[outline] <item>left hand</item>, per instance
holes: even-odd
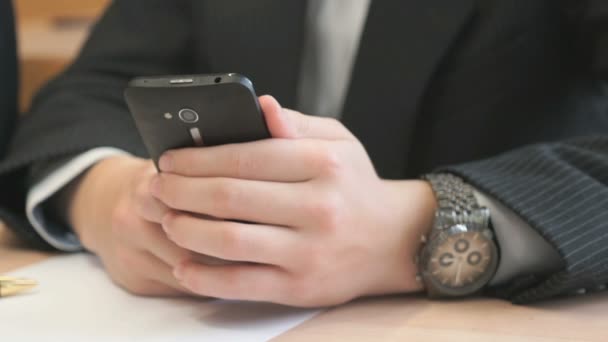
[[[309,307],[339,304],[360,296],[415,291],[422,289],[415,280],[416,266],[413,261],[421,236],[430,228],[436,203],[429,185],[422,181],[387,181],[379,178],[363,146],[345,127],[336,120],[309,116],[282,108],[271,96],[262,96],[260,103],[274,139],[238,144],[170,151],[161,158],[160,167],[162,171],[152,183],[150,192],[171,209],[162,220],[162,226],[171,240],[181,247],[203,254],[237,262],[214,266],[187,259],[174,269],[174,274],[183,286],[195,293],[217,298],[274,302],[289,305]]]

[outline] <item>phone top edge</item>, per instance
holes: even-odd
[[[247,77],[237,73],[215,73],[213,74],[174,75],[142,77],[136,77],[129,82],[128,87],[133,88],[171,88],[184,87],[201,86],[223,84],[238,83],[248,88],[253,92],[253,84]]]

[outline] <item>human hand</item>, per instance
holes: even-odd
[[[260,97],[260,103],[274,139],[238,144],[170,151],[160,159],[161,172],[152,183],[151,192],[170,209],[161,222],[170,239],[181,247],[200,253],[241,263],[216,266],[201,264],[188,257],[174,269],[174,274],[183,286],[197,294],[228,299],[266,301],[304,307],[340,304],[360,296],[421,290],[421,285],[415,281],[416,267],[413,261],[421,236],[429,230],[436,204],[430,186],[424,181],[385,181],[378,177],[364,148],[350,132],[336,120],[308,116],[282,108],[272,97]]]
[[[134,294],[145,296],[176,296],[190,293],[176,281],[172,274],[172,269],[180,261],[191,256],[191,252],[179,247],[167,238],[159,223],[168,208],[149,194],[149,182],[157,172],[152,162],[138,158],[121,156],[103,160],[89,170],[75,186],[68,205],[69,221],[86,249],[98,255],[112,280],[119,285]]]

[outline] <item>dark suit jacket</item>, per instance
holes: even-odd
[[[16,47],[12,9],[10,0],[0,0],[0,158],[2,157],[6,149],[10,136],[12,132],[17,113],[17,70]]]
[[[535,274],[516,279],[500,293],[517,302],[535,300],[608,283],[608,97],[604,80],[608,75],[608,7],[604,0],[458,0],[372,0],[343,113],[343,122],[363,141],[380,175],[389,178],[414,177],[437,168],[459,174],[518,213],[559,251],[564,261],[563,269],[553,274]],[[40,92],[29,115],[21,124],[7,160],[0,168],[3,183],[15,192],[0,203],[7,220],[22,234],[32,235],[22,216],[28,168],[35,163],[84,151],[96,146],[115,146],[142,156],[146,154],[121,95],[130,77],[141,75],[222,72],[240,72],[252,78],[259,94],[273,93],[284,106],[294,107],[300,73],[307,2],[300,0],[232,0],[214,1],[156,0],[116,0],[98,25],[75,64]]]

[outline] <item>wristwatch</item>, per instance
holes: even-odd
[[[473,194],[472,187],[456,176],[451,174],[430,174],[422,177],[430,182],[438,202],[438,209],[436,213],[431,231],[428,235],[422,237],[422,245],[417,260],[419,273],[416,279],[424,283],[428,296],[432,298],[443,297],[459,297],[474,294],[484,287],[489,282],[496,271],[498,263],[498,250],[490,224],[490,213],[489,209],[479,206]]]

